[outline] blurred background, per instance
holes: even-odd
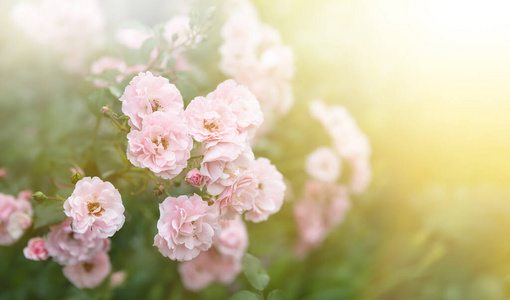
[[[510,100],[510,2],[499,0],[411,0],[352,0],[280,1],[254,0],[262,21],[281,31],[284,42],[293,48],[296,60],[296,71],[293,83],[295,102],[289,113],[279,121],[267,139],[271,147],[259,147],[257,154],[269,157],[292,185],[291,191],[298,197],[306,177],[303,167],[305,156],[318,146],[330,144],[326,132],[309,115],[307,102],[317,98],[346,107],[369,138],[372,148],[373,180],[367,192],[353,198],[353,207],[344,222],[331,233],[322,246],[303,260],[297,260],[291,255],[296,234],[292,216],[292,202],[287,202],[279,213],[265,223],[249,224],[250,252],[266,262],[271,280],[269,289],[280,288],[288,299],[510,299],[510,242],[507,237],[510,226]],[[89,138],[95,122],[82,99],[94,89],[80,77],[63,72],[58,65],[59,56],[27,39],[12,23],[8,13],[16,1],[1,1],[0,6],[0,167],[9,168],[9,180],[0,180],[0,192],[14,194],[23,189],[49,189],[55,172],[65,177],[73,150]],[[128,297],[167,299],[224,299],[231,291],[248,284],[242,277],[230,288],[215,284],[198,294],[184,291],[179,281],[175,263],[163,258],[151,245],[156,219],[136,226],[132,222],[115,236],[112,243],[112,264],[128,271],[127,283],[108,295],[119,300]],[[21,253],[27,239],[13,246],[0,248],[0,299],[70,298],[87,299],[97,294],[78,290],[67,283],[56,263],[39,264],[25,259]],[[107,0],[101,2],[110,31],[124,22],[136,20],[149,26],[164,22],[177,10],[178,5],[164,1],[133,1]],[[207,42],[212,50],[201,52],[201,59],[213,66],[218,59],[217,48],[220,42],[216,31]],[[209,91],[223,79],[216,69],[196,92]],[[127,203],[133,220],[155,212]]]

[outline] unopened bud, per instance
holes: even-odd
[[[107,112],[109,111],[107,110],[111,109],[107,106],[103,106],[101,110],[101,111],[103,114]]]
[[[39,191],[33,194],[34,201],[35,200],[39,202],[42,202],[48,199],[48,198],[45,194],[40,191]]]
[[[71,181],[74,185],[75,184],[82,179],[83,179],[83,175],[81,173],[77,172],[78,173],[74,173],[71,177]]]
[[[158,196],[163,195],[165,192],[165,188],[162,186],[157,186],[159,187],[155,187],[154,190],[154,194]]]

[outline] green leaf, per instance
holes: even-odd
[[[46,200],[46,201],[35,206],[34,210],[35,220],[34,225],[34,229],[36,229],[48,225],[56,224],[64,220],[66,216],[63,211],[63,207],[61,202],[53,200]]]
[[[260,295],[254,293],[249,291],[244,290],[238,292],[229,298],[229,300],[261,300]]]
[[[149,61],[150,56],[157,43],[157,39],[155,38],[150,38],[146,40],[145,40],[141,47],[140,52],[142,59],[142,61],[146,62]]]
[[[87,105],[89,109],[95,116],[100,117],[101,117],[101,110],[103,106],[112,104],[111,103],[111,98],[108,94],[108,92],[104,89],[98,89],[88,97],[87,101]]]
[[[248,253],[247,253],[243,259],[242,268],[243,271],[248,280],[253,287],[261,292],[268,284],[270,279],[264,267],[258,258]]]
[[[279,290],[272,290],[274,291],[270,292],[267,298],[267,300],[282,300],[283,298],[282,292]]]

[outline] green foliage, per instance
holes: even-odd
[[[246,253],[243,259],[242,268],[243,272],[252,286],[256,289],[260,291],[264,290],[268,284],[270,279],[264,267],[259,259],[248,253]]]

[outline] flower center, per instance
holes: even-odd
[[[97,217],[101,216],[101,214],[104,210],[98,202],[88,202],[87,204],[87,208],[89,212],[89,215],[93,215]]]
[[[204,128],[208,130],[210,132],[215,129],[217,129],[217,125],[213,122],[205,120],[204,119],[203,124]]]
[[[83,266],[84,270],[88,273],[91,272],[94,267],[94,264],[86,262],[84,264],[83,262]]]
[[[158,138],[152,141],[156,146],[162,145],[164,149],[165,150],[166,150],[169,144],[169,142],[166,137],[161,137],[159,136]]]
[[[150,101],[151,106],[152,110],[152,112],[154,112],[158,111],[161,106],[158,100],[156,99],[152,99],[154,100]]]

